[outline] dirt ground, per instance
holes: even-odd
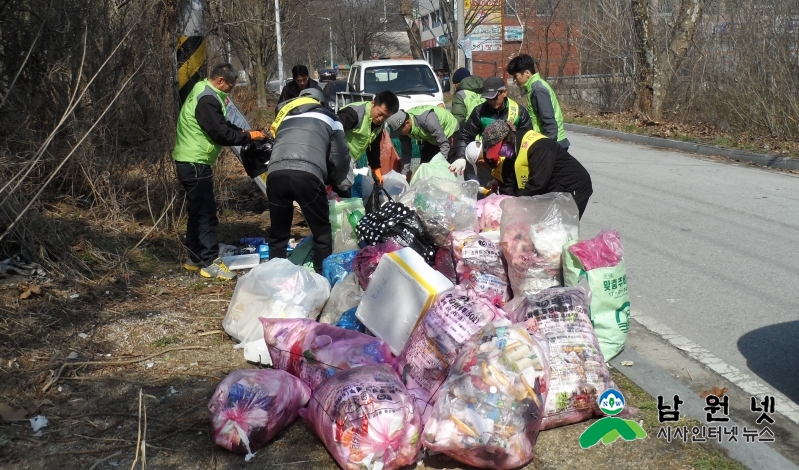
[[[217,383],[233,370],[257,367],[247,363],[220,326],[236,283],[210,282],[180,269],[180,246],[176,233],[154,231],[121,269],[110,271],[87,283],[63,278],[33,284],[21,276],[0,279],[0,412],[6,419],[0,421],[0,467],[7,469],[97,469],[130,468],[135,459],[137,468],[164,469],[234,469],[238,468],[333,469],[337,466],[318,439],[298,419],[249,462],[211,444],[207,405]],[[669,443],[653,438],[657,430],[654,400],[614,371],[619,386],[639,413],[635,416],[651,436],[632,443],[618,442],[581,451],[577,441],[587,422],[541,433],[531,469],[581,468],[617,469],[661,468],[740,468],[711,445]],[[221,242],[232,243],[242,237],[267,235],[269,226],[265,200],[251,181],[241,178],[229,181],[231,190],[220,196],[224,199],[220,227]],[[99,262],[103,250],[121,252],[141,237],[141,226],[111,227],[85,220],[86,229],[73,248],[84,251],[86,262]],[[442,456],[430,456],[418,468],[464,468],[457,462]],[[34,434],[28,418],[43,414],[50,424]],[[79,208],[61,207],[58,213],[81,219]],[[295,237],[306,235],[308,229],[295,218]]]

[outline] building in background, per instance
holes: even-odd
[[[542,75],[548,77],[580,75],[579,29],[558,18],[557,12],[550,10],[552,2],[534,2],[530,0],[464,0],[466,37],[471,44],[471,60],[467,59],[467,66],[473,73],[484,77],[496,75],[503,77],[505,66],[510,59],[522,53],[528,53],[536,59]],[[441,5],[441,0],[418,0],[418,21],[426,59],[434,69],[455,70],[456,64],[448,64],[444,48],[449,40],[449,31],[457,31],[456,18],[449,19],[453,24],[449,25],[444,22],[447,7]]]

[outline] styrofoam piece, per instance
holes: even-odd
[[[380,260],[356,313],[357,318],[372,332],[387,343],[396,356],[400,353],[412,332],[428,309],[435,301],[438,295],[455,287],[446,277],[425,263],[424,259],[412,249],[407,247],[395,252],[385,254]]]
[[[227,256],[222,258],[223,262],[227,265],[230,270],[236,270],[249,269],[259,265],[260,263],[260,255],[257,253],[249,253],[251,254],[246,254]]]

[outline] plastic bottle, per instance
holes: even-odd
[[[358,210],[356,210],[348,215],[347,217],[350,224],[353,230],[357,230],[357,226],[360,221],[363,217],[364,216],[362,212]]]

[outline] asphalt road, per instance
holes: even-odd
[[[799,176],[740,164],[720,162],[672,151],[660,150],[570,132],[571,152],[587,168],[592,177],[594,192],[581,223],[581,238],[593,237],[602,229],[618,229],[624,246],[633,311],[652,317],[706,349],[721,359],[780,391],[795,402],[799,402],[799,216]]]

